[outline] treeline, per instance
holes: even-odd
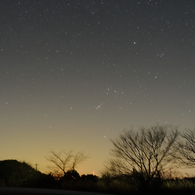
[[[57,153],[52,151],[47,159],[53,164],[50,174],[44,174],[32,168],[31,166],[24,162],[19,162],[15,160],[10,160],[0,161],[0,186],[7,187],[26,187],[47,188],[73,190],[86,191],[101,192],[117,194],[154,194],[158,193],[175,194],[179,195],[184,193],[195,194],[195,179],[193,176],[182,178],[178,170],[182,168],[191,168],[192,172],[194,171],[195,159],[195,130],[186,129],[180,132],[177,127],[169,126],[170,125],[162,126],[157,125],[147,128],[143,127],[137,130],[125,130],[120,134],[119,138],[111,140],[113,146],[112,151],[112,157],[108,162],[100,177],[93,175],[79,175],[76,169],[79,164],[87,159],[87,156],[80,152],[75,154],[72,152],[65,152]]]
[[[182,179],[176,178],[179,174],[179,169],[191,168],[193,174],[195,163],[195,130],[185,129],[179,132],[178,127],[167,125],[164,126],[160,125],[156,125],[151,127],[142,127],[137,130],[132,129],[130,130],[125,130],[120,134],[119,138],[111,140],[113,145],[112,152],[112,157],[109,161],[104,172],[108,179],[109,177],[112,185],[112,183],[118,184],[119,188],[123,186],[121,190],[126,189],[124,193],[132,192],[144,194],[154,194],[161,191],[165,191],[167,193],[173,193],[180,194],[186,192],[195,194],[195,187],[194,178]]]
[[[103,186],[103,182],[104,183],[101,178],[95,175],[90,174],[86,175],[82,175],[80,176],[78,172],[75,170],[71,170],[67,171],[64,175],[60,175],[46,174],[40,172],[31,167],[30,165],[25,162],[20,162],[16,160],[2,160],[4,161],[0,161],[0,187],[11,187],[38,188],[56,189],[73,190],[86,191],[101,192],[105,192],[109,190]]]
[[[36,188],[59,189],[70,190],[87,191],[98,192],[102,193],[123,194],[148,194],[145,190],[145,180],[142,179],[139,174],[119,175],[114,176],[107,173],[103,174],[100,178],[94,175],[81,175],[81,177],[77,171],[67,171],[66,175],[60,177],[58,176],[54,176],[51,174],[44,174],[38,171],[37,171],[28,164],[24,162],[19,162],[16,160],[5,160],[0,162],[0,187],[19,187]],[[155,178],[153,182],[153,188],[150,194],[155,194],[159,191],[167,194],[178,194],[178,195],[186,193],[190,194],[194,194],[195,190],[195,178],[191,177],[181,178],[177,178],[170,176],[170,178],[164,179]]]

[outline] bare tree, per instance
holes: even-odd
[[[145,178],[145,180],[149,181],[153,178],[157,177],[161,177],[161,173],[167,169],[171,163],[173,163],[175,159],[173,158],[174,148],[173,146],[178,136],[178,131],[176,127],[166,126],[161,126],[157,125],[149,128],[145,128],[143,127],[137,131],[132,130],[128,131],[126,130],[121,134],[119,139],[111,140],[114,146],[112,153],[115,158],[109,162],[108,169],[111,173],[125,175],[135,174],[140,175]]]
[[[75,155],[74,156],[72,164],[72,170],[75,170],[76,166],[82,162],[86,160],[87,156],[82,153],[83,152],[79,152]]]
[[[55,169],[54,169],[57,175],[61,175],[65,176],[66,172],[71,170],[75,170],[75,167],[79,164],[86,160],[87,158],[88,157],[81,152],[78,152],[78,153],[74,155],[72,151],[67,152],[63,152],[57,153],[53,151],[50,151],[51,155],[46,159],[49,160],[54,165]]]
[[[178,140],[177,144],[177,148],[180,155],[179,154],[179,158],[178,158],[183,165],[186,166],[186,165],[192,167],[190,166],[195,166],[195,130],[187,129],[182,133],[181,134],[181,139]]]

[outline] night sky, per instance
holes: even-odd
[[[38,163],[38,169],[42,171],[49,171],[47,166],[51,165],[46,159],[51,151],[71,150],[75,153],[81,151],[91,157],[78,167],[79,174],[90,174],[94,171],[97,175],[101,171],[109,157],[112,146],[110,139],[115,138],[125,129],[136,128],[158,124],[170,124],[179,126],[181,130],[185,127],[194,129],[195,112],[195,0],[55,0],[0,0],[0,122],[1,137],[0,146],[0,160],[9,159],[15,159],[28,162],[34,166]]]

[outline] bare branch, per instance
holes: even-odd
[[[173,146],[176,141],[178,137],[178,129],[170,126],[161,126],[157,125],[149,128],[142,127],[138,132],[132,130],[128,131],[126,130],[120,135],[119,139],[111,140],[114,147],[112,151],[113,156],[117,159],[110,160],[110,171],[122,174],[132,173],[136,170],[138,172],[142,172],[149,178],[155,177],[159,175],[159,171],[165,171],[163,170],[174,162],[173,154],[175,149]]]
[[[177,146],[176,146],[179,153],[179,157],[178,155],[177,157],[180,161],[182,165],[187,166],[195,166],[195,130],[187,129],[182,133],[181,134],[181,139],[177,141]]]
[[[46,159],[49,161],[52,163],[53,163],[54,167],[57,168],[58,172],[59,172],[58,174],[59,176],[62,172],[64,176],[65,175],[67,171],[71,169],[74,170],[76,166],[85,160],[86,160],[87,156],[80,152],[79,152],[75,155],[73,155],[72,151],[66,152],[57,153],[53,151],[50,151],[51,155]],[[56,168],[55,171],[56,173]]]
[[[78,152],[74,157],[72,165],[72,169],[74,170],[76,166],[84,161],[88,158],[87,156],[80,152]]]

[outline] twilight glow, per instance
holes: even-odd
[[[0,68],[0,98],[1,160],[8,159],[15,159],[28,162],[33,165],[37,164],[40,171],[47,172],[49,163],[46,158],[51,150],[58,151],[65,150],[82,151],[91,157],[78,167],[78,173],[83,174],[99,174],[109,157],[109,153],[112,146],[109,139],[117,137],[123,129],[136,128],[153,125],[157,123],[178,125],[182,128],[194,128],[195,108],[195,75],[195,32],[195,1],[191,0],[181,1],[143,0],[139,1],[133,0],[116,1],[112,0],[74,0],[68,1],[54,0],[1,0],[0,5]]]

